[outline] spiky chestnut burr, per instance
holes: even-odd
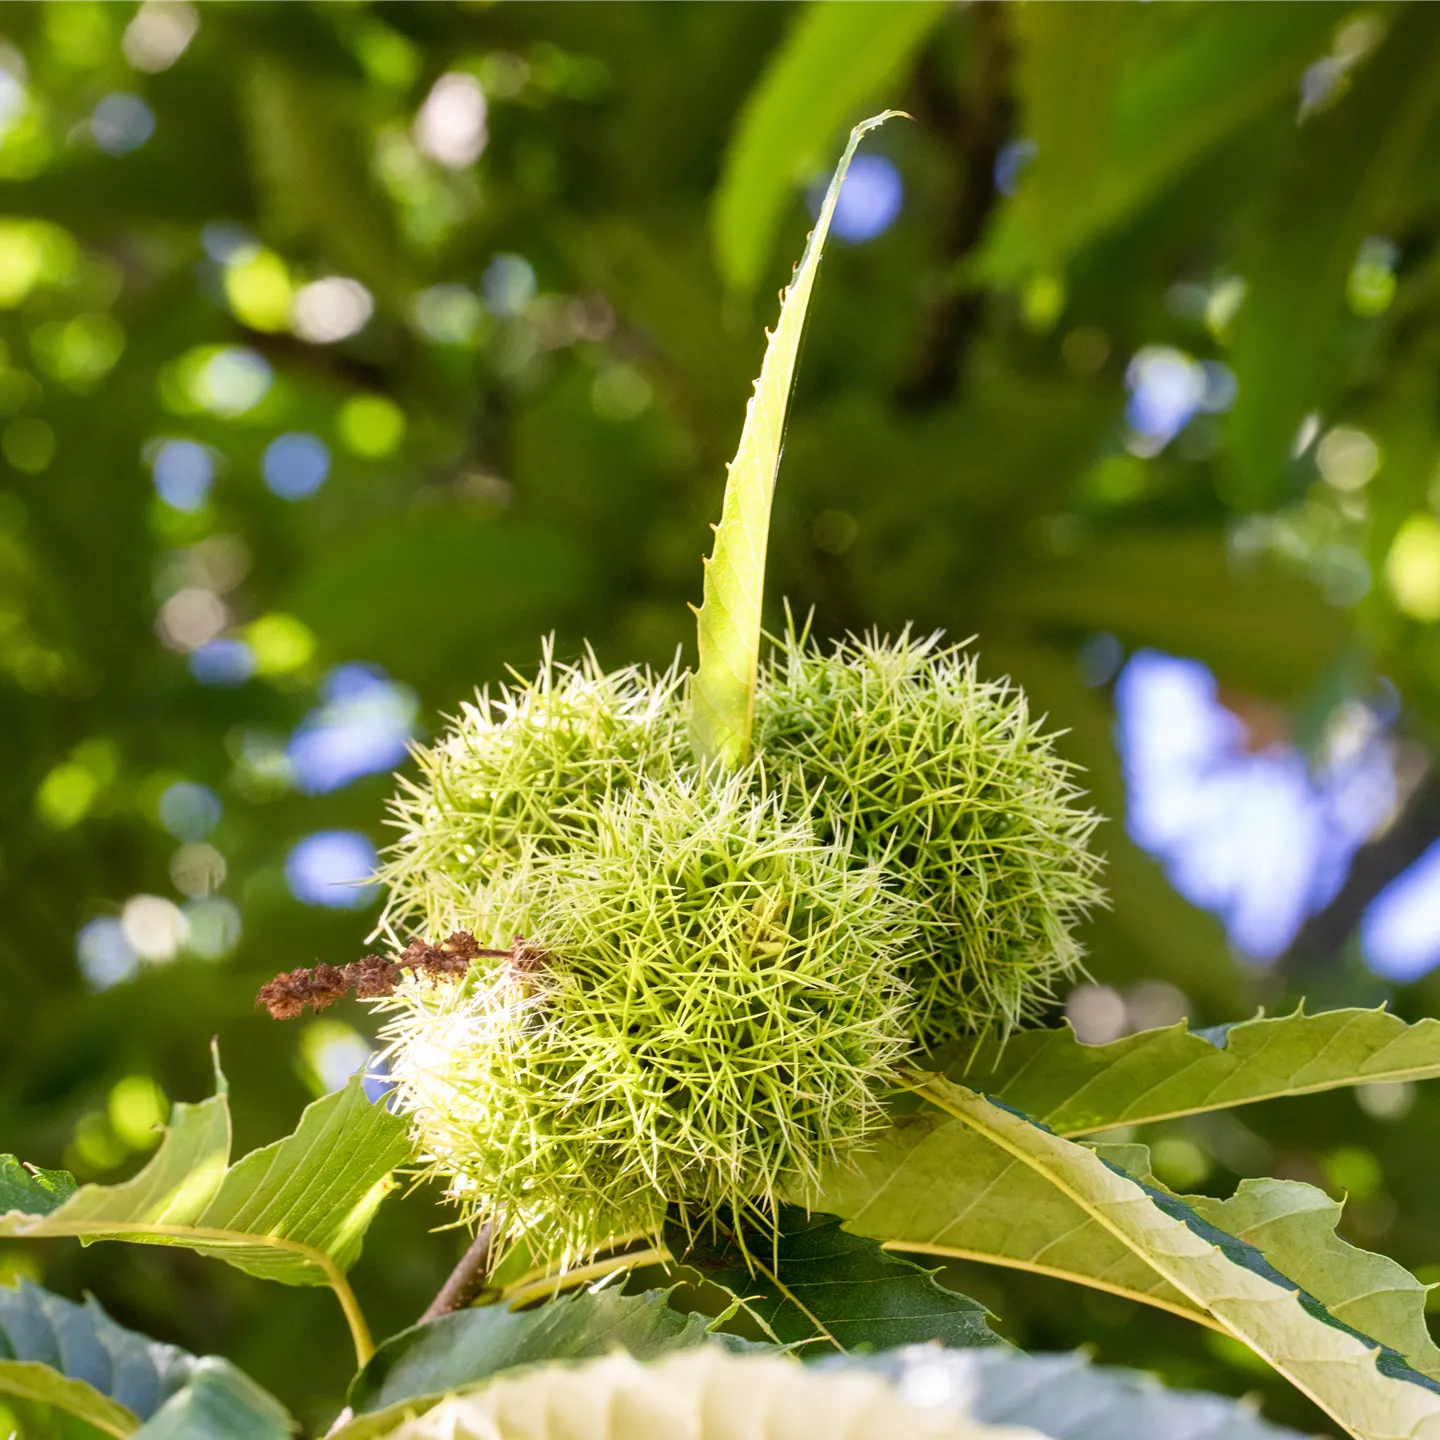
[[[755,741],[773,782],[790,787],[824,839],[848,845],[859,862],[881,864],[918,908],[917,947],[903,973],[914,991],[908,1033],[930,1049],[965,1033],[1010,1029],[1033,1015],[1082,957],[1072,927],[1101,896],[1098,859],[1086,846],[1098,818],[1082,806],[1072,772],[1029,713],[1024,693],[1010,683],[980,680],[972,655],[934,635],[917,639],[908,629],[895,639],[850,638],[827,652],[791,631],[778,645],[762,673],[757,694]]]
[[[669,1204],[678,1204],[697,1225],[721,1209],[772,1218],[779,1187],[808,1180],[820,1164],[858,1142],[884,1121],[880,1099],[907,1047],[897,958],[912,945],[913,908],[870,866],[817,841],[807,823],[785,816],[778,797],[757,796],[749,773],[711,784],[677,774],[600,803],[589,842],[531,856],[507,917],[541,956],[521,973],[505,963],[476,968],[458,987],[409,980],[383,1006],[393,1012],[385,1030],[399,1107],[411,1117],[427,1166],[471,1214],[493,1218],[497,1232],[576,1256],[617,1234],[656,1231]]]
[[[400,777],[400,789],[390,804],[391,822],[400,831],[376,877],[389,889],[380,929],[394,940],[413,931],[442,936],[456,929],[483,930],[483,917],[493,912],[492,890],[511,884],[530,857],[554,854],[591,840],[601,800],[629,791],[643,775],[665,773],[685,743],[677,693],[684,679],[676,668],[658,676],[634,667],[606,674],[589,652],[577,666],[558,664],[548,643],[536,677],[478,694],[474,704],[465,704],[434,748],[416,747],[417,778]],[[495,944],[510,944],[502,930],[486,932]]]

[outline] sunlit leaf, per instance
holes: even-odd
[[[882,1232],[897,1247],[999,1261],[1065,1276],[1065,1250],[1073,1252],[1072,1277],[1201,1318],[1241,1340],[1361,1440],[1440,1432],[1440,1385],[1409,1365],[1399,1353],[1343,1323],[1256,1249],[1209,1223],[1182,1200],[1140,1180],[1093,1152],[970,1090],[935,1079],[921,1093],[950,1119],[922,1116],[902,1122],[846,1175],[836,1174],[822,1183],[815,1202],[846,1216],[860,1233]]]
[[[781,454],[786,415],[809,303],[841,185],[861,137],[893,115],[890,111],[856,125],[833,176],[815,226],[782,303],[780,319],[770,339],[746,414],[737,453],[729,468],[722,511],[712,554],[706,562],[703,603],[697,613],[699,661],[692,688],[692,733],[697,759],[735,767],[748,756],[753,716],[770,511]]]
[[[1432,1340],[1425,1316],[1427,1286],[1393,1260],[1350,1245],[1335,1232],[1343,1207],[1323,1192],[1302,1182],[1262,1178],[1242,1180],[1235,1195],[1225,1201],[1202,1195],[1183,1198],[1205,1220],[1260,1250],[1269,1261],[1322,1303],[1332,1315],[1403,1356],[1408,1365],[1440,1382],[1440,1350]]]
[[[1003,1047],[984,1041],[950,1068],[950,1075],[1028,1114],[1060,1134],[1078,1135],[1261,1101],[1355,1085],[1440,1076],[1440,1020],[1426,1018],[1409,1025],[1387,1010],[1346,1009],[1252,1020],[1195,1033],[1185,1023],[1136,1033],[1104,1045],[1083,1045],[1069,1027],[1019,1032]]]
[[[358,1076],[344,1088],[308,1106],[295,1133],[227,1167],[230,1138],[226,1092],[198,1105],[175,1105],[171,1124],[156,1154],[135,1178],[117,1186],[84,1185],[58,1206],[37,1213],[15,1208],[0,1217],[0,1235],[28,1238],[75,1237],[86,1243],[107,1239],[186,1247],[224,1260],[253,1275],[292,1285],[331,1285],[341,1300],[363,1361],[370,1351],[369,1338],[343,1273],[358,1256],[363,1234],[389,1187],[388,1173],[410,1154],[404,1123],[384,1107],[369,1104]]]

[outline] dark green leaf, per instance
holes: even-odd
[[[998,279],[1015,279],[1037,266],[1061,264],[1088,240],[1122,223],[1150,204],[1199,159],[1272,108],[1294,96],[1302,73],[1320,55],[1336,17],[1323,6],[1218,6],[1157,16],[1130,5],[1038,6],[1024,20],[1020,82],[1045,136],[1068,124],[1081,132],[1103,127],[1102,142],[1067,136],[1064,151],[1080,169],[1074,177],[1039,153],[1013,208],[1002,215],[982,261],[985,272]],[[1117,64],[1108,27],[1120,25],[1119,75],[1108,99],[1100,93],[1106,68]],[[1079,112],[1068,113],[1053,88],[1060,83],[1083,98]],[[1085,46],[1076,53],[1075,31],[1085,35]],[[1067,73],[1067,65],[1082,67],[1079,74]]]
[[[196,1361],[189,1383],[170,1398],[150,1420],[135,1433],[135,1440],[292,1440],[297,1428],[286,1410],[276,1400],[228,1362],[213,1356]]]
[[[110,1435],[127,1436],[187,1379],[195,1359],[184,1352],[125,1329],[110,1319],[92,1298],[80,1306],[22,1280],[17,1289],[0,1288],[0,1393],[51,1406],[83,1420]]]
[[[75,1178],[66,1171],[24,1166],[14,1155],[0,1155],[0,1215],[13,1209],[32,1214],[44,1214],[64,1202],[76,1189]]]
[[[406,1330],[384,1342],[352,1384],[348,1400],[355,1411],[363,1414],[478,1383],[508,1368],[537,1362],[604,1355],[617,1347],[642,1360],[711,1340],[709,1318],[699,1314],[683,1314],[668,1305],[666,1292],[653,1291],[630,1297],[613,1288],[596,1292],[584,1290],[533,1309],[518,1311],[499,1305],[457,1312]]]
[[[835,1217],[788,1209],[782,1212],[781,1231],[776,1241],[755,1232],[746,1236],[747,1255],[731,1238],[706,1230],[686,1245],[684,1235],[671,1232],[670,1250],[708,1281],[728,1288],[777,1343],[832,1346],[837,1349],[878,1348],[933,1341],[956,1347],[997,1345],[1003,1343],[989,1328],[985,1306],[938,1283],[930,1271],[883,1250],[877,1243],[843,1230]]]
[[[1238,499],[1247,504],[1268,504],[1282,496],[1287,455],[1304,415],[1325,406],[1340,369],[1346,312],[1346,281],[1362,240],[1393,225],[1411,167],[1423,153],[1440,100],[1440,12],[1423,5],[1399,10],[1391,38],[1355,80],[1354,89],[1304,128],[1292,172],[1262,216],[1241,269],[1250,288],[1235,326],[1232,362],[1240,385],[1233,417]]]
[[[1127,531],[1098,540],[1073,558],[1042,567],[1028,561],[1001,586],[1007,617],[1023,618],[1040,628],[1068,631],[1112,631],[1129,645],[1147,644],[1205,661],[1226,680],[1287,700],[1312,684],[1340,650],[1345,636],[1344,621],[1311,584],[1268,565],[1238,570],[1228,558],[1222,534],[1194,529],[1183,531]],[[1254,622],[1260,612],[1268,617],[1264,627]]]
[[[1092,202],[1097,181],[1104,171],[1116,74],[1122,59],[1126,6],[1116,4],[1022,6],[1013,11],[1018,38],[1017,80],[1024,119],[1024,135],[1035,147],[1012,207],[1010,222],[1023,229],[1034,247],[1036,260],[1048,269],[1064,258],[1069,228]]]

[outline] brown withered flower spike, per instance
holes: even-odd
[[[531,953],[520,936],[509,950],[482,949],[473,935],[459,930],[438,946],[414,937],[394,962],[378,955],[367,955],[340,968],[323,963],[282,973],[260,988],[255,1001],[266,1008],[273,1019],[296,1019],[308,1003],[315,1014],[354,991],[358,998],[376,998],[392,994],[405,969],[437,979],[461,979],[476,958],[503,958],[515,964],[519,956]]]

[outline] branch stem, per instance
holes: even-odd
[[[482,1290],[488,1275],[493,1228],[489,1221],[481,1224],[472,1242],[420,1318],[420,1323],[425,1324],[453,1311],[466,1307]]]

